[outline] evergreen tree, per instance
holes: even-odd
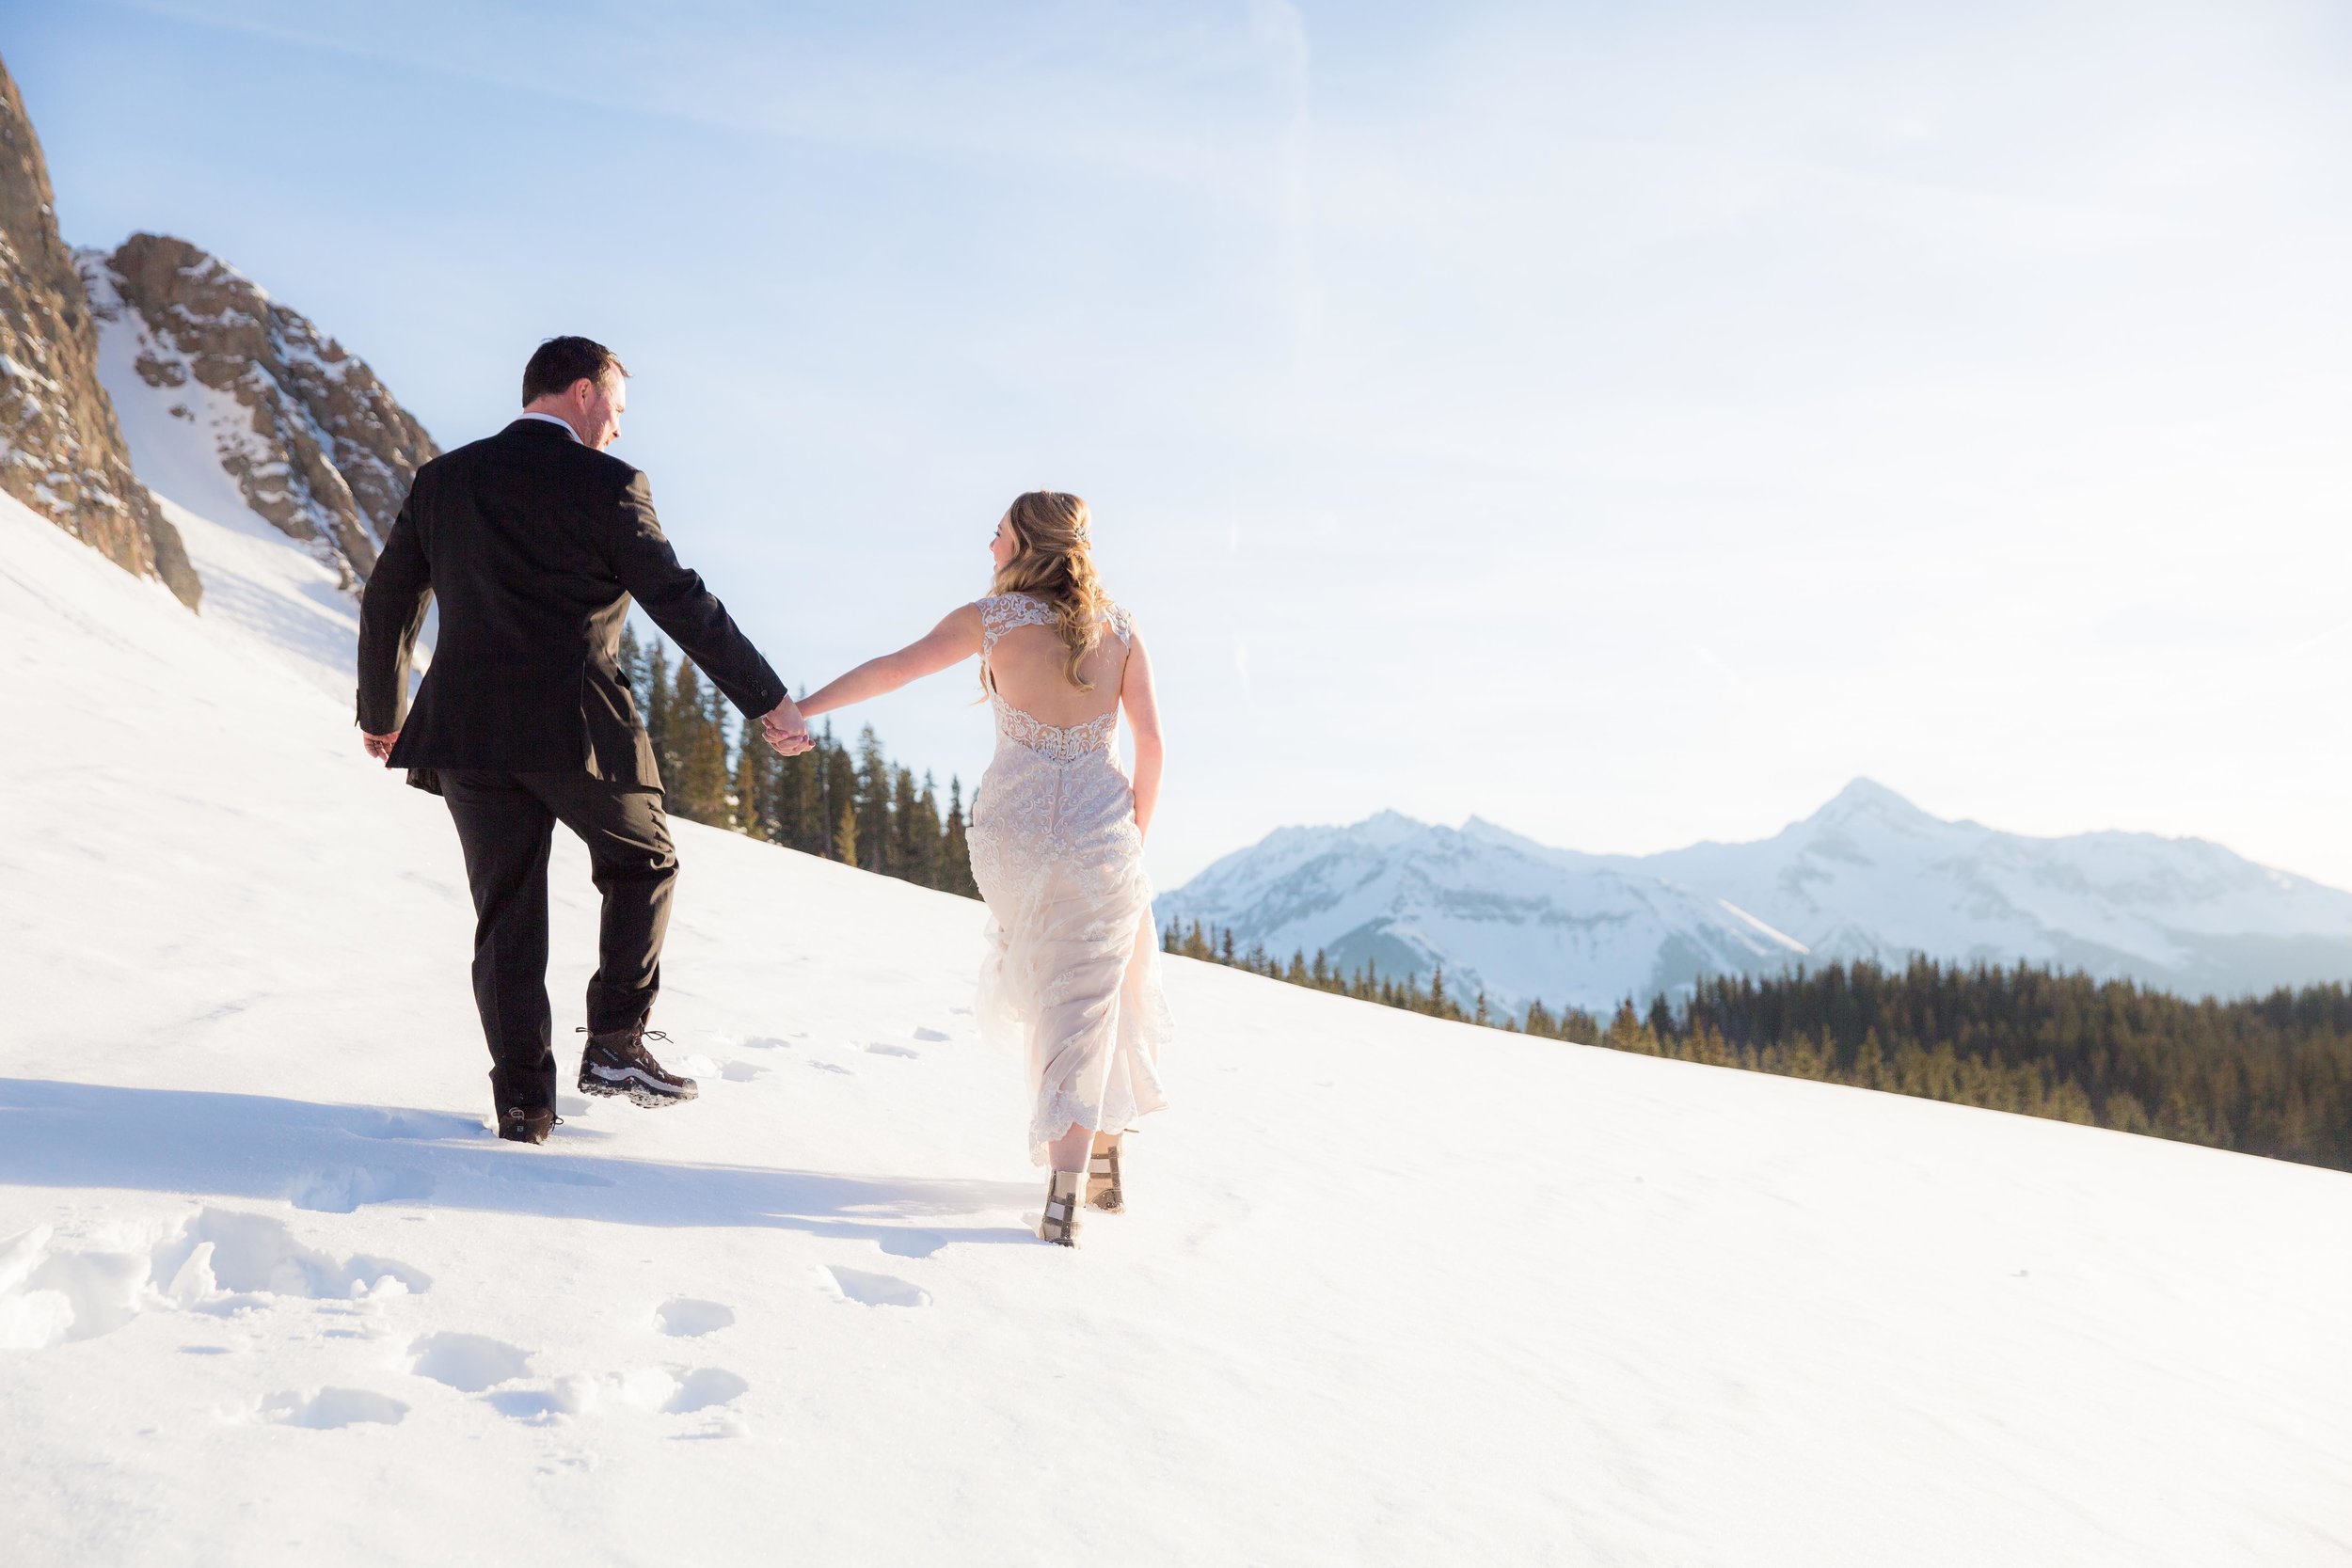
[[[734,783],[736,826],[739,832],[774,843],[786,843],[783,825],[777,815],[777,791],[784,761],[766,741],[759,725],[748,720],[739,725]]]
[[[925,886],[937,832],[935,816],[928,828],[916,820],[918,802],[913,773],[901,765],[889,768],[892,785],[890,874]]]
[[[945,822],[933,775],[926,769],[913,801],[913,814],[915,825],[910,846],[910,879],[921,885],[946,890],[947,885],[945,848]]]
[[[949,810],[943,841],[943,886],[948,891],[973,897],[978,896],[978,891],[972,876],[969,847],[959,777],[951,776]]]
[[[727,800],[728,774],[724,731],[705,695],[699,673],[691,660],[680,660],[669,715],[669,737],[678,756],[667,809],[690,820],[723,828],[732,826]]]
[[[858,821],[854,800],[844,799],[834,836],[833,858],[848,865],[859,865]]]
[[[870,724],[861,730],[856,768],[855,803],[858,843],[864,859],[854,863],[878,873],[894,871],[890,829],[891,787],[890,768],[882,753],[878,736]]]
[[[631,626],[624,620],[616,655],[616,668],[639,710],[642,719],[643,707],[641,696],[644,680],[644,652]]]
[[[851,865],[859,863],[854,853],[844,854],[841,849],[846,841],[854,850],[856,836],[853,831],[845,840],[840,829],[844,813],[849,814],[854,829],[857,793],[855,766],[846,747],[835,742],[828,724],[824,745],[822,809],[825,813],[826,841],[831,857]]]
[[[643,684],[637,693],[642,719],[665,786],[677,776],[676,757],[670,746],[668,717],[671,698],[671,677],[666,642],[658,638],[643,668]]]

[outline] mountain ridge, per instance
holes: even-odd
[[[1485,990],[1491,1004],[1516,1013],[1535,999],[1601,1011],[1624,997],[1683,993],[1702,972],[1761,974],[1837,960],[1903,961],[1915,954],[1958,962],[2042,962],[2188,994],[2238,994],[2352,974],[2352,894],[2246,860],[2214,842],[2114,830],[2038,838],[1934,816],[1866,776],[1775,835],[1747,843],[1708,841],[1649,855],[1603,854],[1549,846],[1473,815],[1453,829],[1386,811],[1347,827],[1288,828],[1222,860],[1158,901],[1161,925],[1202,920],[1277,953],[1320,950],[1348,970],[1372,961],[1384,973],[1427,977],[1441,965],[1458,991]]]

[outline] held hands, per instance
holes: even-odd
[[[381,762],[388,762],[400,732],[396,730],[386,735],[362,734],[363,743],[368,755],[373,759]]]
[[[793,701],[787,696],[759,720],[766,740],[780,755],[790,757],[809,751],[814,745],[805,721]]]

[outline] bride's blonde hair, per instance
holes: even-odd
[[[1079,675],[1083,660],[1100,643],[1103,618],[1110,603],[1101,587],[1090,551],[1089,508],[1081,497],[1043,490],[1025,493],[1015,499],[1006,513],[1017,549],[1012,558],[994,573],[992,594],[1018,592],[1041,600],[1055,611],[1057,633],[1070,651],[1064,673],[1080,691],[1092,691],[1093,684]]]

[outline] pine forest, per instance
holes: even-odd
[[[1464,1005],[1438,968],[1429,981],[1380,975],[1371,965],[1343,974],[1320,952],[1281,960],[1196,925],[1161,933],[1165,949],[1311,988],[1443,1018],[1633,1053],[1812,1079],[2109,1128],[2340,1169],[2352,1169],[2352,992],[2343,984],[2317,985],[2233,1001],[2198,1000],[2048,968],[1965,966],[1915,958],[1899,970],[1863,961],[1770,977],[1708,977],[1679,1006],[1658,995],[1643,1011],[1629,998],[1610,1019],[1533,1004],[1521,1021],[1493,1014],[1482,994]]]
[[[791,759],[776,754],[751,725],[736,720],[723,696],[686,659],[657,639],[649,652],[625,628],[619,656],[659,761],[669,813],[925,886],[976,897],[965,840],[965,811],[960,781],[951,778],[944,808],[933,779],[890,762],[869,725],[851,747],[835,740],[829,724],[818,734],[817,747]]]

